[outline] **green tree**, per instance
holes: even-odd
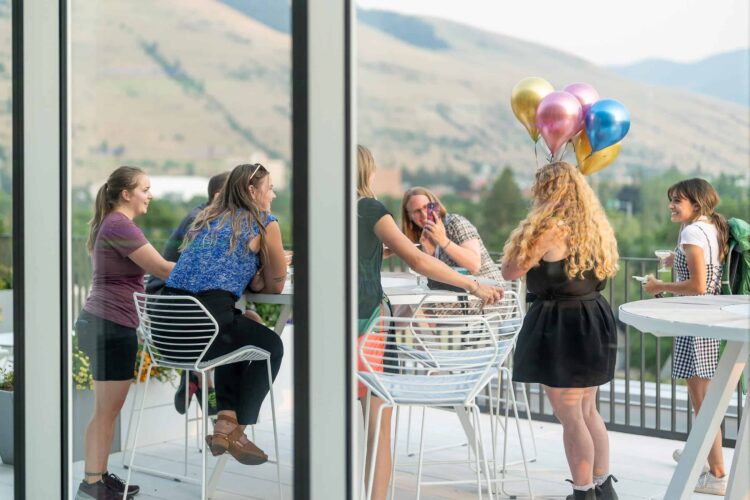
[[[480,229],[486,246],[491,252],[500,252],[511,232],[526,215],[529,207],[529,200],[525,199],[516,181],[512,169],[507,165],[488,191],[483,194],[480,201],[481,219]]]

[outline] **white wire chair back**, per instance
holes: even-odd
[[[151,295],[137,292],[133,295],[144,343],[144,347],[155,364],[160,366],[184,369],[200,369],[207,351],[218,334],[219,328],[216,321],[208,310],[195,297],[178,295]]]
[[[498,343],[498,354],[495,365],[499,365],[503,363],[512,349],[523,322],[523,310],[517,293],[512,291],[505,291],[504,296],[500,301],[494,304],[486,304],[478,298],[471,296],[457,296],[455,301],[445,302],[445,296],[438,293],[428,294],[422,299],[414,311],[413,318],[417,319],[421,318],[423,322],[429,323],[442,317],[449,316],[457,318],[465,317],[467,321],[476,316],[481,316],[485,318]],[[461,350],[455,352],[441,353],[442,363],[460,362]],[[426,357],[420,354],[421,349],[414,350],[414,346],[404,346],[400,349],[411,356],[426,361]],[[458,334],[462,335],[466,333],[459,330]],[[419,344],[419,337],[415,343]]]
[[[498,343],[487,319],[483,315],[454,317],[443,316],[426,321],[422,318],[381,317],[368,329],[359,350],[359,355],[366,369],[358,374],[360,379],[377,396],[392,404],[417,404],[440,405],[470,404],[491,378],[495,370],[493,366],[498,352]],[[425,363],[418,363],[406,374],[397,373],[402,351],[399,347],[408,337],[418,344],[417,348],[429,361]],[[462,349],[465,355],[446,366],[440,362],[446,352]],[[454,334],[459,328],[465,333],[459,337]]]

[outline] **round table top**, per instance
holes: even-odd
[[[731,341],[750,342],[750,295],[706,295],[704,296],[688,296],[653,299],[630,302],[619,306],[619,320],[634,327],[640,331],[652,333],[658,336],[694,336],[714,338]]]
[[[417,276],[407,272],[382,272],[381,277],[381,282],[385,293],[393,305],[415,305],[419,303],[426,293],[434,293],[434,291],[417,287]],[[287,279],[283,291],[279,294],[255,293],[246,293],[245,297],[250,301],[269,304],[293,304],[294,287],[290,279]],[[445,295],[445,301],[455,300],[455,296],[460,294],[448,291],[440,291],[441,296]],[[481,284],[500,286],[501,283],[485,278],[475,279]]]

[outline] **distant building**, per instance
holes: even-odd
[[[153,175],[149,177],[151,184],[151,192],[156,200],[167,199],[185,202],[189,201],[195,197],[207,198],[207,188],[209,180],[207,177],[195,176],[163,176]],[[92,199],[94,199],[101,184],[97,183],[87,188]]]
[[[272,180],[275,190],[279,191],[288,188],[288,168],[284,161],[280,160],[275,160],[269,159],[263,152],[256,152],[247,157],[240,157],[231,159],[227,163],[227,170],[231,170],[234,166],[245,163],[260,163],[269,170],[272,176]]]

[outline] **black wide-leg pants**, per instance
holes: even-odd
[[[230,353],[245,346],[254,346],[267,351],[270,355],[271,374],[274,381],[278,373],[283,356],[283,345],[279,336],[272,330],[244,316],[235,306],[235,298],[231,293],[219,290],[213,290],[197,293],[192,293],[167,287],[162,294],[169,295],[191,295],[197,298],[213,316],[219,327],[219,333],[203,359],[210,360]],[[218,411],[235,410],[239,425],[255,425],[262,403],[269,391],[268,372],[266,361],[244,361],[220,366],[215,369],[215,387]]]

